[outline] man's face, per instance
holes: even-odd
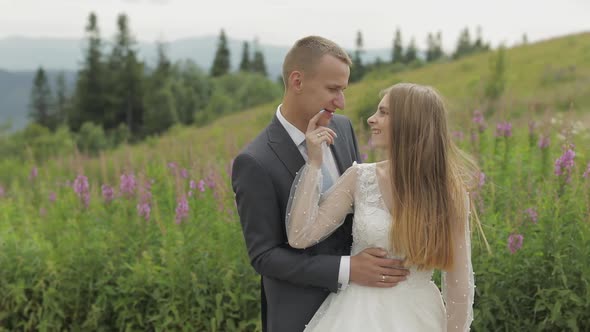
[[[312,70],[308,71],[304,76],[302,82],[301,97],[303,108],[300,113],[306,120],[310,119],[322,109],[326,111],[318,124],[326,126],[331,118],[333,113],[338,109],[342,110],[345,106],[344,90],[347,88],[350,71],[349,67],[345,62],[331,55],[324,55]]]

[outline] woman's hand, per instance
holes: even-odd
[[[318,122],[325,111],[322,110],[312,118],[309,122],[305,137],[306,145],[307,149],[308,161],[310,164],[319,168],[323,161],[322,145],[325,143],[330,144],[334,144],[334,141],[337,136],[335,132],[330,128],[318,125]]]

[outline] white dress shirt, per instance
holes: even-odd
[[[280,104],[277,109],[276,115],[279,121],[285,129],[295,144],[298,148],[306,163],[308,159],[306,149],[302,144],[305,140],[305,134],[292,124],[282,115],[281,110],[282,103]],[[327,145],[323,145],[323,163],[326,165],[334,183],[340,176],[335,160],[331,150]],[[340,290],[348,286],[350,274],[350,256],[341,256],[338,281]]]

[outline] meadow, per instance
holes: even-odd
[[[232,157],[271,120],[276,102],[232,114],[201,128],[175,127],[164,135],[133,146],[126,145],[93,157],[71,150],[43,161],[35,156],[39,145],[32,144],[24,159],[5,156],[0,162],[0,331],[260,331],[259,310],[259,278],[249,264],[230,184]],[[478,188],[472,193],[489,247],[489,251],[480,233],[473,230],[473,259],[476,283],[474,331],[588,331],[590,327],[590,190],[590,133],[588,125],[590,65],[580,63],[566,79],[552,74],[555,66],[545,64],[545,74],[534,71],[533,53],[569,45],[580,54],[590,53],[590,33],[507,51],[508,71],[505,97],[497,101],[494,113],[483,111],[478,77],[485,76],[490,54],[480,54],[463,60],[391,74],[386,67],[349,88],[346,115],[354,119],[364,158],[368,162],[380,159],[369,146],[361,118],[378,104],[378,90],[401,80],[434,85],[447,97],[455,142],[478,160],[481,170]]]

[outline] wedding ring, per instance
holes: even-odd
[[[385,282],[385,275],[382,275],[381,277],[381,281],[384,282]]]
[[[317,137],[322,137],[324,133],[322,132],[318,133],[317,132]]]

